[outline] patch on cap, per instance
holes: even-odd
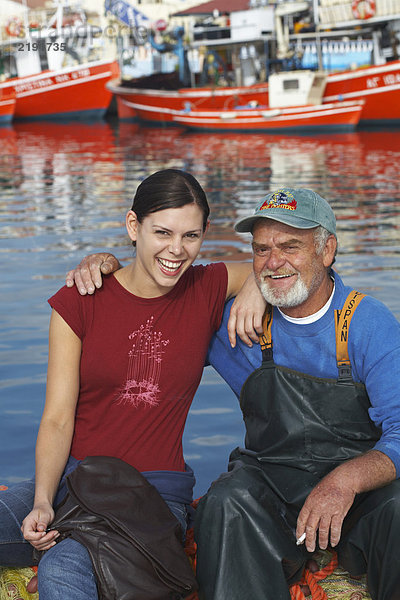
[[[266,199],[259,209],[260,211],[262,210],[274,208],[281,208],[289,210],[296,210],[297,206],[297,203],[294,197],[290,192],[278,190],[279,191],[274,192],[270,197]]]

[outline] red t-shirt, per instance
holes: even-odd
[[[140,298],[130,293],[111,275],[103,278],[103,286],[92,295],[81,296],[75,288],[63,287],[48,301],[82,341],[82,353],[80,367],[80,388],[71,453],[77,459],[95,455],[104,455],[118,457],[142,471],[165,470],[184,471],[182,436],[189,407],[200,381],[210,339],[220,323],[227,289],[227,271],[223,262],[209,265],[190,267],[170,292],[157,298]]]

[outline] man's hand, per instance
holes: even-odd
[[[253,273],[251,273],[233,302],[227,327],[230,343],[233,348],[236,344],[236,332],[243,342],[250,347],[252,347],[252,340],[258,344],[258,333],[263,333],[262,324],[266,303],[261,294],[254,277]]]
[[[344,519],[353,503],[356,494],[366,492],[386,485],[396,478],[396,469],[393,462],[386,454],[374,449],[341,464],[321,480],[307,498],[298,516],[296,535],[297,539],[306,532],[306,547],[309,552],[315,551],[317,530],[319,538],[319,548],[325,549],[329,542],[332,547],[336,546],[340,540],[342,524]]]
[[[71,287],[75,284],[78,290],[81,295],[93,294],[96,288],[100,288],[102,284],[102,275],[111,273],[121,268],[121,265],[115,256],[109,253],[98,253],[89,255],[83,259],[79,265],[74,269],[69,271],[66,276],[66,286]]]
[[[318,530],[318,541],[320,549],[326,549],[329,542],[332,547],[336,546],[340,539],[343,521],[354,501],[356,493],[352,486],[351,481],[343,478],[336,469],[321,480],[308,496],[298,516],[296,535],[297,539],[306,532],[306,539],[305,544],[308,551],[313,552],[316,547],[316,539]]]

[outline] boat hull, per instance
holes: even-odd
[[[14,115],[14,119],[18,120],[45,119],[56,119],[103,118],[113,96],[106,86],[107,81],[118,74],[118,62],[108,60],[82,64],[57,71],[48,71],[25,77],[13,79],[8,82],[9,86],[14,89],[16,101]]]
[[[331,74],[328,78],[323,100],[329,102],[340,100],[350,101],[359,100],[365,100],[360,122],[365,125],[400,125],[400,61],[394,61],[387,64],[364,68],[360,68],[353,71],[348,71],[336,74]]]
[[[14,90],[5,84],[0,84],[0,125],[10,124],[14,115],[16,102]]]
[[[206,111],[194,110],[188,113],[181,113],[173,115],[174,122],[199,131],[241,131],[246,132],[253,131],[257,132],[298,131],[343,131],[355,129],[359,121],[363,107],[362,103],[339,102],[323,105],[295,107],[278,109],[262,110],[254,109],[230,111]]]
[[[116,95],[118,115],[119,119],[126,120],[141,119],[147,122],[162,123],[173,123],[173,116],[176,111],[181,111],[189,108],[202,109],[221,109],[226,110],[231,109],[238,104],[245,104],[254,101],[259,104],[268,105],[268,84],[264,83],[247,87],[225,88],[183,88],[173,91],[150,89],[130,88],[121,86],[116,79],[107,83],[107,88]],[[137,104],[141,107],[138,113],[136,108]]]

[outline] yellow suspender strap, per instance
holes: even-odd
[[[264,357],[264,352],[265,350],[272,359],[272,340],[271,331],[273,316],[273,311],[272,307],[268,304],[264,315],[263,322],[263,334],[259,335],[260,345],[263,352],[263,359]]]
[[[351,376],[351,366],[348,354],[348,334],[351,319],[358,305],[365,295],[357,291],[353,290],[346,299],[342,310],[335,310],[336,351],[337,363],[340,376]],[[272,358],[272,349],[273,345],[272,340],[271,330],[273,318],[273,311],[271,306],[267,305],[263,321],[263,334],[259,336],[260,344],[263,355],[266,351],[269,358]]]
[[[348,335],[350,323],[356,308],[365,295],[354,290],[352,290],[346,299],[342,309],[335,311],[336,352],[337,362],[339,372],[339,377],[347,376],[351,376],[351,366],[348,353]]]

